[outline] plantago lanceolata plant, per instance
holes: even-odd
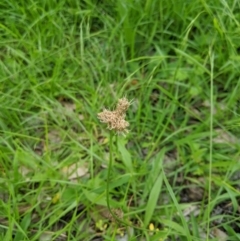
[[[113,160],[113,140],[112,142],[114,132],[122,134],[128,133],[127,127],[129,126],[129,123],[125,120],[126,112],[129,106],[130,106],[130,102],[124,97],[124,98],[119,99],[115,110],[111,111],[106,109],[103,110],[103,112],[98,113],[98,117],[100,121],[107,124],[108,125],[107,127],[110,131],[110,137],[109,141],[110,145],[110,149],[109,154],[110,154],[108,170],[107,183],[107,204],[109,211],[114,219],[115,219],[122,222],[112,210],[110,206],[109,199],[109,193],[110,173],[111,169]]]

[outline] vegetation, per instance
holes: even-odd
[[[240,188],[239,184],[240,170],[239,120],[240,66],[240,2],[235,0],[210,1],[124,0],[107,1],[85,0],[80,1],[64,0],[2,0],[0,4],[0,92],[0,241],[41,241],[58,240],[75,241],[126,240],[157,241],[240,240]],[[116,107],[117,100],[125,96],[131,103],[126,115],[129,133],[122,135],[111,135],[105,124],[100,122],[97,115],[106,108],[112,110]],[[112,156],[112,167],[108,170],[110,149]],[[107,196],[111,209],[107,207]]]

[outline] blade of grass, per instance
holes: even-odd
[[[148,227],[147,226],[150,222],[151,218],[153,217],[154,211],[156,207],[159,196],[162,190],[160,189],[162,188],[163,176],[164,175],[160,174],[159,175],[153,186],[148,199],[146,206],[145,214],[144,219],[144,227]]]
[[[192,240],[189,229],[188,225],[182,211],[180,206],[177,200],[176,195],[175,195],[171,186],[166,176],[164,169],[162,169],[162,174],[164,182],[171,197],[174,203],[175,207],[178,211],[181,221],[182,221],[183,229],[181,229],[183,235],[186,236],[188,241],[190,241]]]
[[[209,240],[210,230],[211,209],[210,205],[211,201],[212,189],[212,171],[213,151],[213,126],[214,106],[214,88],[213,84],[214,66],[214,53],[212,49],[212,48],[209,49],[210,67],[211,67],[210,74],[210,121],[209,126],[210,130],[209,145],[209,171],[208,176],[209,174],[208,181],[208,205],[209,203],[207,210],[208,214],[207,231],[207,241]]]

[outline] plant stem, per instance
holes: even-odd
[[[110,150],[109,148],[109,163],[108,167],[107,180],[107,206],[111,215],[113,215],[110,205],[109,191],[110,179],[110,175],[112,166],[113,158],[113,140],[112,142],[113,138],[113,132],[111,131],[110,130],[109,146]]]

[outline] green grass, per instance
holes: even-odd
[[[0,3],[0,184],[0,239],[4,241],[71,240],[91,241],[99,235],[104,240],[119,240],[119,230],[131,240],[153,241],[164,240],[220,240],[214,234],[216,230],[224,232],[228,240],[240,240],[239,212],[240,192],[238,179],[240,165],[239,160],[240,108],[239,101],[240,85],[239,72],[240,30],[239,13],[240,3],[234,0],[226,1],[160,1],[156,0],[138,1],[134,0],[100,1],[89,0],[81,1],[21,1],[5,0]],[[110,205],[124,213],[124,223],[115,223],[107,217],[106,186],[109,155],[109,132],[104,124],[99,123],[97,115],[104,107],[112,109],[122,95],[133,101],[126,118],[130,123],[130,133],[125,136],[114,136],[113,164],[110,175]],[[75,163],[83,167],[84,175],[73,180],[66,177],[64,170]],[[197,212],[186,215],[188,207],[196,207]],[[154,224],[154,231],[149,230],[150,223]]]

